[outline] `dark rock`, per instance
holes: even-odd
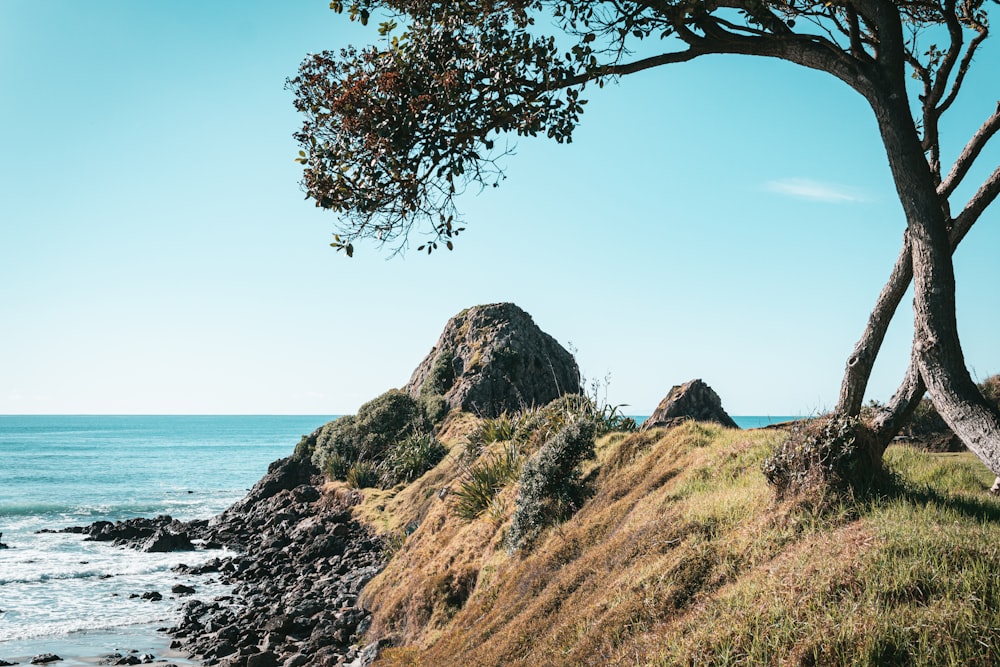
[[[305,484],[295,487],[293,490],[293,494],[296,499],[301,502],[313,502],[317,500],[321,497],[320,491],[314,486]]]
[[[641,426],[642,430],[672,426],[688,420],[715,422],[729,428],[739,428],[722,407],[721,400],[714,390],[700,379],[695,379],[681,385],[674,386],[652,414]]]
[[[45,653],[34,656],[30,661],[30,663],[35,665],[48,663],[62,660],[62,658],[55,654],[51,653]]]
[[[193,587],[182,584],[176,584],[170,589],[173,594],[185,596],[193,594],[197,591]]]
[[[178,551],[187,551],[194,550],[194,546],[186,532],[174,533],[164,528],[160,528],[142,544],[140,550],[146,552],[156,552],[160,553]]]
[[[0,667],[10,667],[19,663],[14,662],[10,662],[0,659]]]
[[[270,651],[263,652],[251,655],[247,659],[247,667],[278,667],[279,664],[277,655]]]
[[[142,599],[152,601],[159,601],[163,599],[162,594],[156,591],[150,591],[142,594],[141,597]]]
[[[542,331],[525,311],[510,302],[470,307],[449,320],[436,345],[415,370],[404,390],[416,399],[442,396],[449,408],[457,408],[486,417],[494,417],[504,412],[514,412],[527,407],[544,405],[566,393],[574,393],[580,391],[580,375],[575,359],[554,338]]]

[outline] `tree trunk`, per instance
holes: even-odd
[[[914,279],[914,356],[919,377],[926,385],[935,408],[954,433],[995,473],[1000,474],[1000,414],[982,398],[966,367],[957,331],[954,271],[945,215],[936,192],[936,185],[923,153],[909,110],[904,86],[901,82],[896,86],[887,86],[875,109],[890,165],[906,218]]]
[[[903,246],[890,275],[877,300],[864,331],[847,362],[836,412],[848,416],[857,416],[861,410],[865,393],[875,361],[890,323],[913,277],[912,251],[908,233],[904,233]],[[917,391],[910,375],[917,373],[914,358],[906,376],[889,406],[904,410],[906,417],[883,420],[885,429],[896,424],[896,430],[888,434],[889,439],[895,436],[909,417],[925,391],[925,386],[921,382]],[[960,219],[949,227],[949,244],[952,254],[976,220],[971,216],[965,220]],[[908,392],[909,398],[903,401],[900,392]],[[904,407],[910,403],[914,405],[907,411]]]
[[[858,415],[862,407],[864,396],[875,360],[883,342],[889,325],[912,279],[912,265],[911,250],[908,235],[904,234],[903,248],[894,266],[889,279],[883,288],[869,317],[867,325],[847,362],[836,410],[838,414],[854,417]]]

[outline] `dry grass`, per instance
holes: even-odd
[[[602,437],[588,472],[594,495],[572,519],[547,531],[528,554],[508,556],[500,546],[506,523],[486,517],[467,523],[449,514],[445,501],[431,501],[420,525],[382,575],[365,589],[365,602],[375,610],[374,636],[394,635],[400,647],[385,652],[381,665],[766,665],[997,664],[1000,653],[1000,503],[983,495],[993,477],[970,457],[936,456],[896,447],[888,452],[888,463],[906,482],[880,498],[816,510],[808,498],[775,500],[760,471],[761,462],[785,435],[780,430],[744,432],[691,422],[668,431]]]

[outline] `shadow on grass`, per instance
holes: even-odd
[[[980,499],[964,494],[951,494],[943,493],[929,486],[917,484],[908,481],[897,472],[888,472],[866,495],[866,500],[875,503],[881,501],[902,500],[914,505],[926,506],[933,504],[954,510],[966,517],[1000,523],[1000,503],[991,496]],[[983,487],[984,495],[988,487]]]

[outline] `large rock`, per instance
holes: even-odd
[[[700,379],[695,379],[681,385],[674,386],[652,414],[641,426],[642,430],[671,426],[686,420],[705,421],[715,422],[730,428],[739,428],[722,407],[721,400],[716,392]]]
[[[510,302],[472,307],[462,311],[448,322],[436,345],[416,369],[404,390],[417,399],[443,396],[449,408],[458,408],[485,417],[494,417],[506,411],[511,412],[532,406],[543,405],[566,393],[574,393],[580,391],[580,375],[575,359],[554,338],[542,331],[525,311]]]

